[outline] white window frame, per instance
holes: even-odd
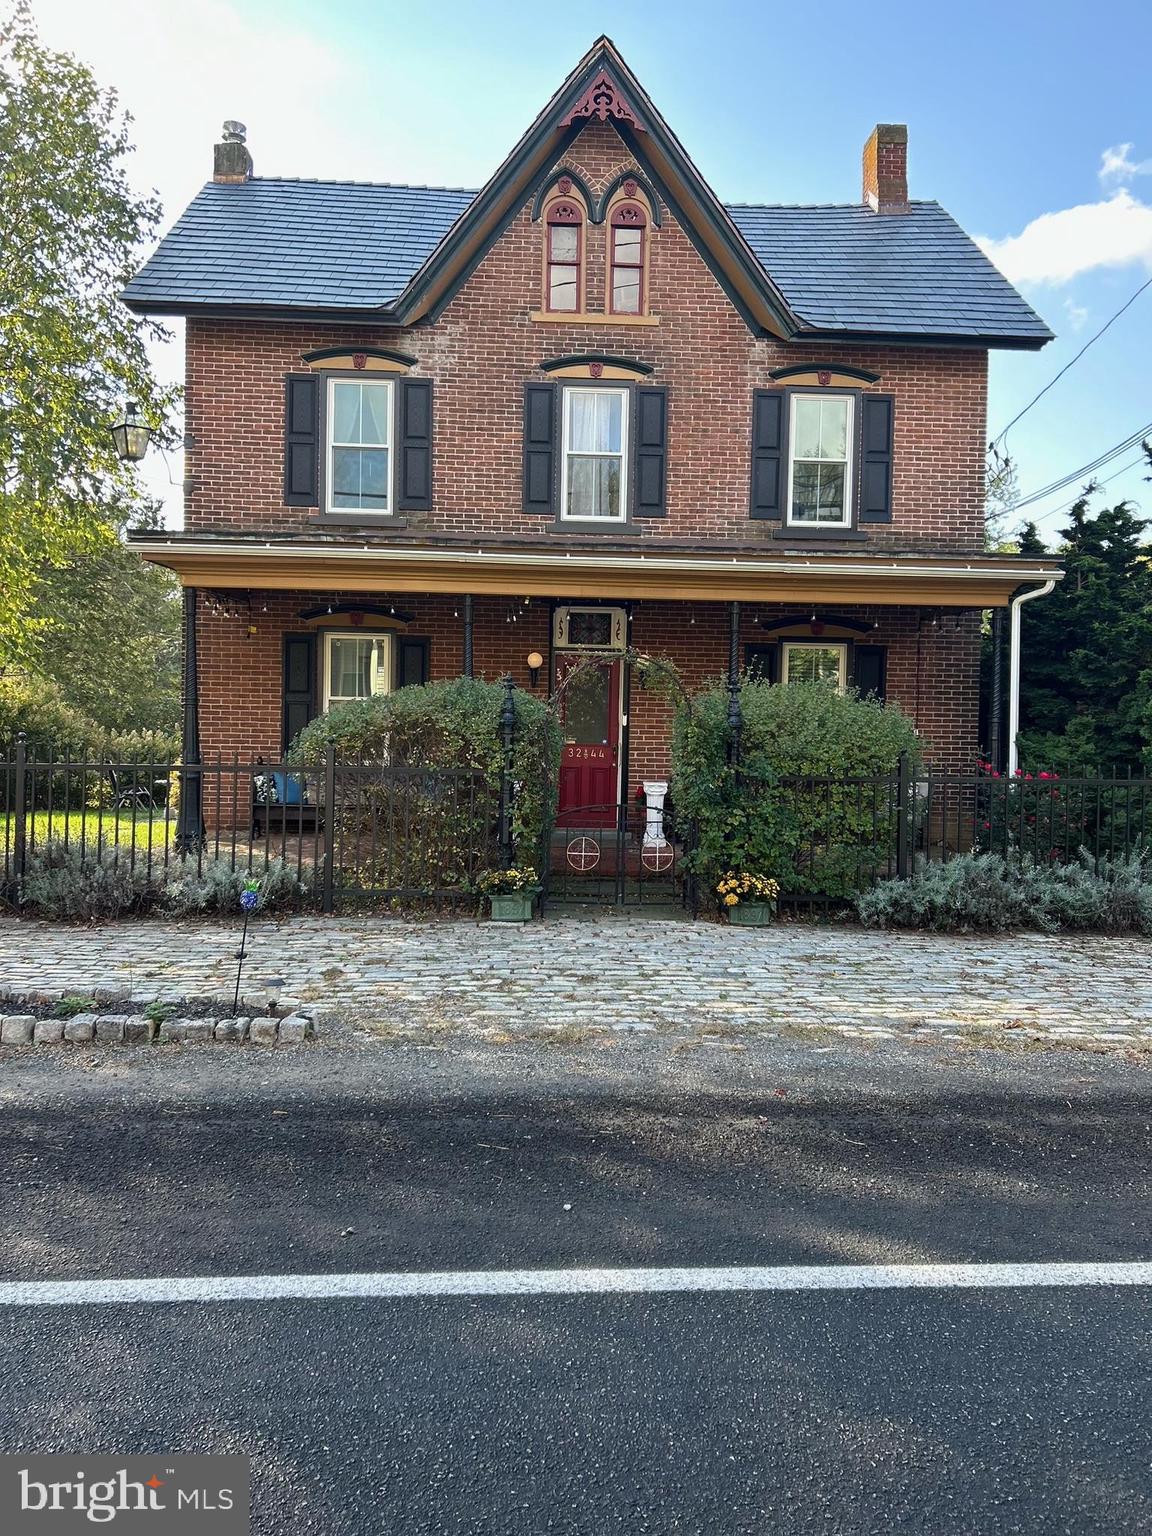
[[[819,649],[824,650],[836,650],[839,654],[839,672],[836,686],[838,692],[844,693],[848,685],[848,643],[833,641],[813,640],[811,641],[781,641],[780,677],[783,684],[789,684],[790,658],[792,651]]]
[[[820,391],[812,393],[794,394],[789,412],[787,498],[787,526],[811,529],[851,528],[853,521],[854,472],[856,417],[856,397],[849,393],[830,393]],[[793,489],[795,461],[796,417],[795,404],[798,399],[827,401],[834,400],[847,402],[846,449],[843,517],[837,522],[794,517]]]
[[[354,376],[330,375],[327,380],[325,422],[325,512],[336,515],[372,518],[393,517],[394,511],[396,448],[396,422],[394,381],[358,374]],[[333,485],[332,460],[334,447],[374,446],[334,443],[334,401],[335,387],[340,384],[358,384],[386,390],[389,441],[387,445],[388,458],[387,503],[385,509],[369,508],[338,507],[333,504]]]
[[[322,655],[322,686],[323,712],[327,712],[333,702],[330,689],[332,644],[333,640],[372,640],[380,643],[383,657],[382,663],[378,660],[371,680],[374,685],[378,679],[382,686],[372,686],[369,697],[392,693],[395,662],[395,636],[389,631],[356,629],[352,630],[325,630],[323,634]],[[344,696],[339,696],[334,702],[341,703],[352,701]]]
[[[628,465],[631,392],[628,388],[565,386],[562,392],[562,428],[560,494],[559,516],[561,521],[582,523],[591,526],[612,525],[628,521]],[[569,398],[579,393],[600,395],[616,393],[622,400],[620,458],[621,462],[620,509],[617,517],[604,517],[572,515],[567,513],[570,423]],[[577,456],[588,457],[616,458],[616,454],[601,453],[589,454],[582,452]]]

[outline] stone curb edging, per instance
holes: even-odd
[[[62,1044],[118,1044],[242,1042],[265,1045],[299,1044],[316,1036],[312,1016],[300,1012],[283,1016],[183,1017],[158,1021],[145,1015],[80,1013],[68,1018],[42,1018],[29,1014],[0,1015],[0,1045]]]

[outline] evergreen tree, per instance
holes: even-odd
[[[1141,538],[1149,523],[1138,516],[1127,501],[1093,513],[1090,503],[1096,489],[1090,485],[1071,511],[1057,551],[1067,573],[1051,595],[1022,610],[1021,760],[1028,769],[1086,770],[1098,765],[1141,768],[1149,747],[1152,722],[1152,566]],[[1018,546],[1023,555],[1051,554],[1032,522],[1023,529]]]

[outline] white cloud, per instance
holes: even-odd
[[[1070,328],[1075,331],[1081,330],[1089,315],[1089,310],[1070,297],[1065,297],[1064,302],[1064,308]]]
[[[1152,174],[1152,159],[1136,162],[1130,158],[1134,145],[1130,142],[1108,147],[1102,153],[1099,174],[1100,182],[1115,181],[1127,181],[1137,176]]]
[[[978,244],[1012,282],[1060,285],[1090,270],[1141,263],[1152,269],[1152,207],[1135,198],[1128,189],[1120,189],[1105,200],[1040,215],[1015,236],[999,239],[978,237]]]

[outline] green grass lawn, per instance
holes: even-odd
[[[134,844],[140,849],[161,850],[174,838],[176,819],[166,820],[162,813],[150,820],[141,812],[136,818],[122,813],[72,810],[34,813],[27,820],[27,840],[30,847],[42,845],[50,840],[67,840],[71,845],[93,848],[98,846],[130,848]],[[9,815],[0,815],[0,850],[11,846],[15,831],[14,818]]]

